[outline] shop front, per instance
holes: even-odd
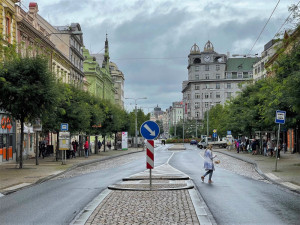
[[[5,162],[12,161],[16,159],[16,152],[15,123],[12,119],[10,115],[6,113],[0,112],[0,119],[1,123],[0,132],[0,164]]]

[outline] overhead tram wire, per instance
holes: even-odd
[[[111,60],[165,60],[180,59],[184,59],[187,57],[152,57],[154,58],[148,57],[138,57],[134,58],[115,58]]]
[[[270,16],[264,26],[260,33],[255,42],[250,50],[247,55],[249,55],[253,49],[259,39],[261,35],[265,29],[270,20],[276,9],[279,4],[280,0],[278,0],[278,1]]]
[[[259,39],[261,35],[265,29],[270,20],[276,9],[279,4],[280,0],[278,0],[278,1],[272,12],[264,26],[261,31],[253,45],[249,51],[246,55],[246,56],[250,55],[251,52]],[[241,65],[243,65],[244,61],[245,63],[246,58],[242,61]]]
[[[292,11],[283,23],[275,34],[273,38],[274,39],[279,33],[282,28],[286,23],[292,14],[293,13]],[[297,1],[299,2],[295,5],[298,6],[300,2],[300,1]]]

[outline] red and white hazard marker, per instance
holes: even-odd
[[[154,167],[154,140],[147,140],[146,145],[147,148],[146,152],[147,156],[146,161],[146,168],[149,169],[153,169]]]

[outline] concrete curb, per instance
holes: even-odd
[[[224,154],[231,157],[241,160],[248,163],[253,164],[255,169],[262,177],[271,182],[278,185],[279,186],[289,190],[296,193],[300,194],[300,189],[298,190],[293,189],[288,187],[288,186],[282,184],[282,182],[278,182],[277,180],[274,180],[264,174],[258,166],[256,162],[255,161],[250,159],[246,159],[241,157],[230,154],[226,152],[223,152],[219,150],[213,150],[216,152],[220,152],[218,153]]]
[[[173,178],[160,177],[158,178],[156,177],[152,179],[157,180],[188,180],[191,178],[187,177],[171,177]],[[135,177],[131,178],[130,177],[129,178],[125,178],[121,179],[124,181],[128,181],[143,180],[149,180],[149,178],[133,178]]]
[[[60,173],[48,176],[40,179],[34,183],[31,184],[23,187],[12,190],[1,192],[1,194],[6,195],[16,192],[20,190],[34,186],[42,183],[47,181],[64,174],[70,171],[80,167],[95,163],[111,159],[119,157],[126,155],[142,152],[145,150],[139,150],[141,151],[130,152],[120,155],[109,156],[105,158],[100,159],[96,159],[80,163],[76,164],[71,167]]]
[[[113,186],[108,186],[108,189],[112,190],[127,191],[173,191],[180,190],[193,189],[194,187],[193,185],[189,185],[189,186],[174,188],[161,188],[157,189],[156,187],[156,189],[150,188],[152,189],[148,188],[125,188]]]

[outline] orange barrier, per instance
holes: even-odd
[[[6,147],[4,147],[3,150],[3,160],[6,160]]]
[[[12,147],[11,145],[8,149],[9,160],[10,159],[14,158],[13,157],[13,154]]]
[[[3,153],[3,149],[1,147],[0,149],[0,155],[4,154]]]

